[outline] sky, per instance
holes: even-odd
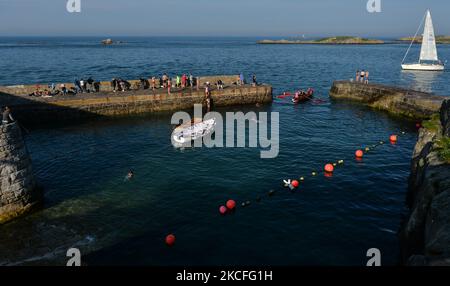
[[[67,0],[0,0],[0,36],[180,36],[242,36],[271,37],[302,36],[309,37],[347,35],[370,37],[394,37],[414,35],[427,8],[431,8],[436,31],[440,35],[450,35],[450,21],[448,17],[450,10],[450,1],[446,0],[158,0],[81,0],[81,13],[69,13],[66,9]],[[381,13],[369,13],[366,8],[368,1],[381,1]]]

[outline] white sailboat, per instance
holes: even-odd
[[[419,62],[410,64],[403,64],[406,58],[412,45],[416,39],[417,34],[422,24],[422,22],[412,41],[402,62],[402,70],[411,70],[434,71],[444,71],[444,65],[438,58],[435,36],[433,24],[430,10],[427,10],[425,17],[425,24],[424,29],[421,49]]]

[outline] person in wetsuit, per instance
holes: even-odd
[[[2,117],[2,124],[8,124],[14,122],[14,118],[12,116],[11,111],[8,106],[6,106],[3,112]]]

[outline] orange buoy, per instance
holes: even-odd
[[[226,202],[226,206],[229,210],[233,210],[235,208],[236,204],[237,203],[233,200],[229,200]]]
[[[364,156],[364,152],[361,150],[357,150],[355,153],[356,158],[362,158]]]
[[[326,164],[324,168],[325,171],[329,173],[333,173],[334,169],[334,168],[333,164]]]
[[[291,187],[298,188],[299,186],[299,181],[295,180],[293,180],[291,184],[293,186]]]
[[[390,137],[390,141],[394,143],[397,142],[398,138],[397,135],[391,135]]]
[[[227,208],[224,206],[220,206],[219,209],[220,214],[224,215],[227,211]]]
[[[167,234],[165,241],[168,246],[173,246],[175,242],[176,239],[174,235],[173,234],[169,234],[168,236]]]

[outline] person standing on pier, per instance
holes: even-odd
[[[360,70],[357,70],[356,73],[356,79],[355,77],[356,82],[359,82],[360,76]]]
[[[186,74],[183,74],[181,78],[181,85],[183,89],[186,88],[187,77]]]
[[[362,70],[360,73],[360,82],[363,83],[364,83],[365,75],[365,70]]]
[[[170,76],[167,81],[167,85],[168,95],[172,94],[171,93],[171,90],[172,82],[170,78]]]
[[[153,76],[152,75],[151,82],[151,86],[152,90],[155,90],[156,86],[156,78]]]
[[[76,91],[76,93],[80,93],[81,92],[81,88],[80,81],[77,79],[75,79],[74,84]]]
[[[194,85],[194,78],[192,74],[190,72],[189,77],[189,85],[191,88],[191,90]]]
[[[365,74],[365,84],[369,84],[369,71],[366,71]]]
[[[2,117],[2,124],[8,124],[14,122],[14,118],[12,116],[11,111],[8,106],[6,106],[3,112]]]
[[[255,87],[257,86],[257,81],[256,76],[257,75],[253,74],[252,79],[252,86]]]
[[[243,73],[241,73],[239,77],[239,82],[240,84],[238,85],[244,85],[245,80],[244,77]]]
[[[207,112],[210,112],[211,110],[211,99],[210,84],[211,83],[207,82],[205,88],[205,94],[206,108]]]

